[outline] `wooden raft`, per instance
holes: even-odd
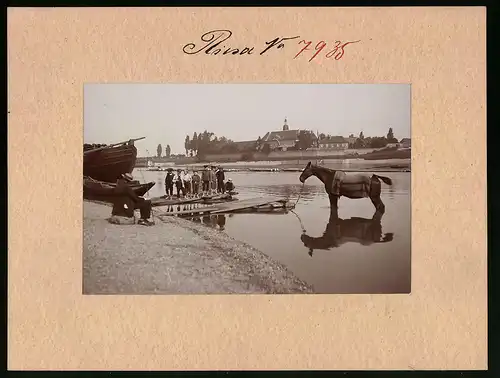
[[[233,201],[237,199],[231,195],[227,194],[216,194],[218,195],[213,195],[198,197],[187,198],[177,199],[169,199],[164,196],[160,197],[155,197],[150,199],[153,207],[166,206],[172,206],[189,204],[202,203],[209,203],[221,201],[222,202],[229,201]]]
[[[287,209],[294,207],[289,205],[288,199],[281,197],[268,197],[266,198],[256,198],[231,202],[223,203],[211,206],[197,208],[186,210],[166,212],[157,214],[155,215],[162,216],[194,215],[197,214],[216,214],[238,212],[245,210],[258,210],[266,207],[266,205],[270,211],[280,208]]]

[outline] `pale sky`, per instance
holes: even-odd
[[[185,153],[184,142],[187,133],[191,138],[195,131],[199,133],[207,130],[234,141],[255,140],[269,131],[281,130],[286,116],[290,129],[306,129],[325,134],[348,136],[352,133],[357,136],[362,130],[365,136],[385,136],[391,126],[397,140],[410,137],[410,85],[406,84],[85,84],[84,89],[84,143],[115,143],[138,137],[147,137],[137,142],[138,156],[156,155],[157,146],[160,142],[164,150],[169,143],[173,154]]]

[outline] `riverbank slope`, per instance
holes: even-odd
[[[155,217],[156,224],[151,227],[136,225],[112,225],[107,221],[112,209],[107,205],[84,201],[83,294],[203,294],[254,293],[258,294],[313,293],[313,288],[296,277],[281,264],[249,245],[231,238],[224,233],[190,221],[174,217]]]

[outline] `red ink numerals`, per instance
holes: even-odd
[[[323,49],[327,48],[327,43],[324,41],[319,41],[314,47],[314,49],[310,48],[312,44],[312,41],[301,40],[298,45],[305,44],[305,46],[295,55],[294,60],[305,51],[315,51],[308,61],[311,62]],[[335,60],[340,60],[344,55],[344,50],[345,46],[355,43],[360,42],[360,40],[356,41],[351,41],[342,43],[341,41],[335,41],[333,49],[328,52],[324,55],[328,58],[334,57]],[[324,51],[328,51],[328,49]]]

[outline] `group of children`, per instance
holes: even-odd
[[[201,175],[195,170],[189,172],[178,168],[176,173],[172,168],[168,168],[167,174],[165,178],[165,185],[166,195],[170,197],[174,196],[174,186],[176,189],[176,195],[179,199],[181,196],[185,197],[205,195],[220,193],[233,192],[235,188],[233,183],[230,177],[225,183],[225,174],[222,167],[218,167],[205,165]]]

